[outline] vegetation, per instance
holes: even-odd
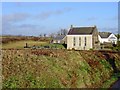
[[[47,42],[34,41],[30,40],[22,40],[24,41],[11,42],[10,42],[6,44],[2,44],[2,48],[4,49],[8,49],[12,48],[17,49],[23,49],[27,42],[28,46],[30,46],[30,47],[34,45],[38,46],[47,44]]]
[[[38,48],[38,49],[46,47],[46,46],[50,48],[54,48],[57,49],[58,47],[59,49],[64,49],[65,47],[62,44],[53,44],[49,42],[51,41],[51,38],[48,38],[48,37],[40,37],[40,38],[39,37],[10,36],[9,38],[8,36],[4,36],[2,37],[2,49],[24,49],[26,47],[26,48],[28,47],[28,48]],[[26,47],[26,44],[27,44],[27,47]]]
[[[120,72],[118,73],[114,73],[109,80],[105,81],[103,85],[102,84],[102,88],[107,88],[111,86],[112,86],[112,84],[116,81],[117,81],[120,76]]]
[[[97,88],[95,87],[100,88],[103,84],[105,82],[109,79],[110,79],[114,72],[114,69],[108,59],[113,60],[117,70],[120,70],[120,59],[119,54],[118,52],[114,52],[108,51],[110,52],[96,51],[79,51],[60,49],[51,49],[40,49],[32,50],[28,49],[18,50],[13,49],[15,50],[10,49],[12,50],[2,50],[3,56],[3,63],[2,61],[3,69],[2,71],[3,75],[3,88],[60,88]],[[110,57],[105,57],[104,53],[108,54],[109,56]]]
[[[0,37],[1,39],[2,37],[1,41],[2,39],[2,44],[6,44],[10,42],[23,41],[23,40],[28,41],[26,40],[39,41],[43,41],[41,42],[45,41],[43,42],[49,42],[50,40],[50,38],[48,37],[40,37],[26,36],[4,36]]]
[[[35,37],[19,37],[14,36],[7,37],[9,36],[4,36],[2,42],[2,63],[3,69],[2,67],[3,81],[3,85],[2,83],[3,88],[108,88],[113,82],[117,80],[115,73],[117,73],[117,76],[119,76],[120,66],[120,52],[118,52],[119,44],[111,49],[115,50],[113,52],[112,50],[106,51],[93,51],[95,50],[91,49],[88,51],[84,51],[66,50],[62,44],[51,44],[50,42],[50,38],[42,37],[39,38]],[[27,42],[28,47],[34,47],[32,46],[38,47],[40,48],[34,49],[36,48],[27,49],[23,48],[26,44]],[[43,48],[47,46],[48,48]]]
[[[33,47],[40,49],[46,47],[44,46],[48,46],[50,48],[54,48],[58,49],[56,48],[63,49],[64,49],[64,46],[61,44],[51,44],[47,42],[36,41],[28,40],[22,40],[24,41],[10,42],[6,44],[2,44],[2,49],[24,49],[24,48],[26,45],[27,42],[27,46],[30,48],[34,48]]]
[[[101,44],[101,47],[105,50],[111,50],[116,51],[120,51],[120,41],[117,41],[117,44],[107,43]]]
[[[120,40],[119,42],[118,40],[117,45],[113,45],[112,50],[116,51],[120,51]]]

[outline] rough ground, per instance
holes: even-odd
[[[3,68],[2,72],[3,76],[3,87],[6,88],[94,88],[98,88],[103,85],[104,82],[109,79],[114,72],[118,72],[120,69],[120,53],[116,52],[106,51],[108,52],[102,51],[81,51],[55,50],[32,50],[25,49],[21,50],[2,50],[3,55],[3,59],[2,64]]]
[[[120,88],[120,79],[114,83],[111,88]]]

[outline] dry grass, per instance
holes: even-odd
[[[3,64],[2,62],[3,68],[3,72],[2,70],[3,78],[3,87],[6,88],[53,88],[77,88],[87,88],[100,87],[103,83],[105,81],[110,78],[111,73],[112,75],[113,70],[110,65],[105,59],[103,56],[104,55],[100,52],[95,53],[94,51],[86,52],[88,51],[77,51],[57,50],[31,50],[27,49],[29,50],[4,50],[2,51],[3,55]],[[117,52],[113,54],[110,54],[115,57],[117,67],[120,71],[120,67],[118,63],[120,63],[120,58]]]
[[[33,46],[34,45],[38,46],[48,44],[47,42],[34,41],[30,40],[24,40],[24,41],[10,42],[6,44],[2,44],[2,48],[5,49],[13,48],[18,49],[23,49],[27,42],[28,46]]]

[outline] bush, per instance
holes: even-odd
[[[92,48],[88,49],[92,51],[94,49]]]

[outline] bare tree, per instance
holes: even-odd
[[[42,37],[42,34],[38,35],[41,37]]]
[[[67,35],[68,31],[65,29],[63,29],[63,35]]]
[[[48,34],[50,35],[48,36],[52,38],[56,36],[56,34],[55,33],[50,33],[52,34]]]
[[[57,35],[65,35],[69,32],[65,29],[60,29],[62,30],[58,31]]]
[[[46,34],[44,34],[44,37],[46,37]]]

